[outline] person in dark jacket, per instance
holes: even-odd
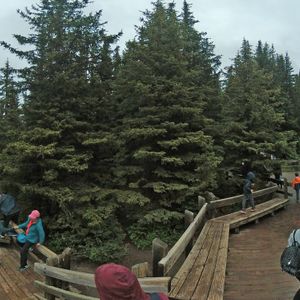
[[[242,208],[241,213],[245,214],[246,212],[246,208],[247,202],[250,202],[251,208],[252,206],[251,211],[254,211],[255,209],[255,205],[253,195],[253,191],[255,175],[254,173],[250,171],[247,175],[245,181],[244,179],[243,192],[244,196],[242,202]]]
[[[11,220],[16,223],[18,223],[19,213],[20,213],[20,209],[16,202],[15,198],[9,194],[1,194],[0,197],[0,212],[2,213],[4,221],[3,225],[6,229],[8,227],[9,223]]]
[[[95,282],[98,293],[101,300],[166,300],[170,299],[163,293],[158,293],[146,294],[142,289],[134,273],[124,266],[112,263],[108,263],[98,267],[95,273]]]
[[[23,223],[17,226],[15,229],[24,229],[25,231],[25,236],[23,236],[24,240],[21,241],[17,239],[21,247],[20,256],[20,271],[25,271],[28,267],[27,263],[28,253],[29,249],[34,246],[38,247],[39,246],[44,242],[45,238],[45,234],[41,218],[40,219],[40,214],[38,210],[33,210],[29,215],[26,222]]]

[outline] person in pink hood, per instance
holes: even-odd
[[[169,298],[164,294],[160,293],[146,294],[142,289],[134,273],[124,266],[112,263],[108,263],[98,267],[95,273],[95,283],[101,300],[168,300]]]
[[[38,247],[44,242],[45,238],[45,234],[41,218],[40,217],[40,212],[37,210],[33,210],[28,216],[27,220],[23,223],[15,227],[15,229],[23,229],[25,232],[25,234],[19,234],[17,237],[17,243],[21,246],[20,257],[20,271],[24,271],[29,267],[27,263],[28,252],[30,248],[34,246]]]

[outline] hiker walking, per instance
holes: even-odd
[[[252,171],[248,172],[245,181],[244,179],[243,192],[244,196],[242,200],[242,208],[241,213],[245,214],[246,212],[247,201],[248,202],[250,202],[251,208],[252,206],[251,211],[254,211],[255,209],[255,205],[253,195],[253,191],[255,175]]]

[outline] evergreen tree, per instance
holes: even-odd
[[[10,66],[8,61],[7,61],[4,68],[1,68],[0,81],[0,146],[0,153],[6,148],[7,143],[16,141],[18,137],[22,125],[21,121],[19,105],[19,88],[17,83],[15,80],[15,75],[16,71]],[[1,186],[6,189],[8,184],[3,177]],[[5,165],[3,164],[1,164],[2,171]]]
[[[242,46],[231,67],[227,77],[227,84],[225,92],[226,101],[224,103],[224,141],[227,165],[233,162],[239,163],[243,159],[247,159],[257,165],[261,166],[273,155],[279,158],[285,158],[295,156],[295,137],[294,132],[281,130],[285,122],[284,114],[276,109],[281,105],[280,88],[274,84],[273,74],[265,70],[260,68],[252,52],[251,46],[247,40],[243,40]]]
[[[27,60],[29,67],[22,70],[22,78],[28,90],[28,95],[25,99],[24,109],[25,129],[18,142],[8,144],[3,157],[6,165],[4,169],[10,169],[12,161],[8,157],[13,158],[14,172],[3,172],[2,177],[9,178],[14,182],[22,198],[31,200],[27,205],[41,209],[44,213],[46,223],[50,230],[51,243],[59,250],[68,245],[74,248],[80,255],[98,261],[109,261],[114,255],[116,259],[124,253],[121,241],[123,237],[122,229],[114,216],[117,207],[115,199],[104,188],[110,188],[110,167],[113,154],[117,145],[110,129],[111,125],[109,98],[111,91],[111,83],[114,77],[115,67],[114,59],[115,53],[112,47],[119,35],[107,35],[104,28],[105,23],[101,22],[101,11],[85,16],[84,11],[89,1],[85,0],[44,0],[35,6],[19,13],[30,26],[32,31],[29,36],[14,35],[20,45],[30,45],[32,50],[26,51],[17,50],[2,41],[3,46]]]
[[[207,120],[203,114],[203,108],[205,104],[204,92],[206,88],[205,71],[200,72],[198,59],[203,62],[203,53],[199,53],[199,37],[190,29],[193,34],[189,39],[187,29],[177,15],[173,3],[166,8],[161,1],[156,1],[152,11],[146,11],[143,16],[141,26],[137,27],[137,36],[135,40],[128,42],[118,77],[115,83],[115,100],[119,105],[119,126],[117,126],[122,144],[122,150],[119,154],[119,166],[115,171],[118,187],[132,192],[123,211],[127,213],[127,218],[124,222],[138,222],[130,227],[132,237],[137,233],[151,236],[149,232],[162,229],[161,223],[170,224],[162,230],[172,230],[172,222],[180,216],[176,211],[181,211],[191,203],[196,203],[196,196],[202,191],[215,185],[216,167],[220,159],[215,155],[212,138],[204,133]],[[135,204],[141,207],[132,211],[129,204]],[[198,52],[193,55],[191,48]],[[193,40],[195,35],[197,39]]]

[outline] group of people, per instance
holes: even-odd
[[[0,235],[2,237],[5,235],[17,235],[17,241],[20,246],[20,265],[19,270],[22,271],[26,270],[28,267],[27,261],[28,255],[29,250],[34,247],[38,247],[44,242],[45,238],[45,233],[39,211],[38,210],[34,210],[28,215],[27,220],[23,223],[19,225],[9,228],[9,222],[12,221],[17,224],[18,222],[20,212],[20,208],[17,204],[14,197],[9,194],[5,193],[0,195],[0,211],[3,216],[3,221]],[[16,234],[12,234],[12,229],[14,232],[18,229],[23,229],[26,233]]]
[[[251,211],[255,211],[255,204],[253,196],[255,175],[253,172],[248,170],[246,173],[242,171],[242,175],[246,178],[244,178],[243,191],[243,196],[241,213],[244,214],[246,213],[246,208],[248,203],[249,203],[251,207]],[[296,171],[295,176],[291,182],[291,187],[295,190],[296,196],[296,201],[299,202],[300,186],[300,177],[298,171],[297,173]],[[281,176],[279,172],[277,174],[275,171],[275,179],[277,179],[279,183],[277,184],[281,185],[282,183]]]

